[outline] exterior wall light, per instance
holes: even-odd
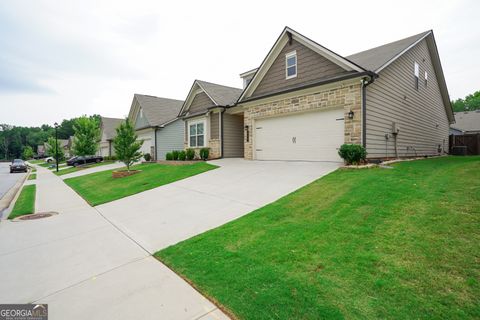
[[[348,114],[348,118],[351,119],[353,119],[354,115],[354,113],[351,109]]]

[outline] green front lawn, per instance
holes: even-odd
[[[12,211],[8,217],[8,219],[13,219],[19,216],[30,214],[34,213],[35,209],[35,203],[36,185],[27,185],[23,187],[21,192],[16,202]]]
[[[480,319],[480,157],[443,157],[394,164],[392,169],[339,170],[275,202],[230,223],[160,251],[155,256],[189,281],[199,290],[238,319]]]
[[[44,162],[44,160],[42,159],[38,159],[36,160],[26,160],[31,164],[40,164]]]
[[[112,170],[103,171],[78,177],[70,178],[63,180],[68,185],[84,198],[89,203],[94,206],[115,200],[157,187],[214,169],[216,166],[208,164],[204,162],[200,162],[189,165],[180,165],[178,166],[152,163],[153,164],[142,164],[131,167],[132,170],[141,170],[141,172],[127,177],[119,178],[112,178]]]
[[[113,161],[102,161],[104,162],[88,164],[83,166],[73,167],[68,167],[70,168],[60,170],[57,172],[53,169],[55,174],[61,176],[59,175],[63,175],[75,172],[86,169],[94,167],[106,165],[114,163]]]

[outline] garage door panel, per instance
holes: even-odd
[[[260,119],[256,121],[255,128],[255,151],[256,159],[261,160],[294,160],[317,161],[342,161],[338,155],[338,149],[344,141],[344,131],[343,108],[321,111],[290,115],[272,118]]]

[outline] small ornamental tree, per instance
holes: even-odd
[[[63,160],[65,156],[64,153],[63,149],[57,140],[53,137],[49,137],[45,145],[46,147],[46,152],[47,156],[52,157],[53,157],[56,162],[57,157],[56,156],[56,152],[58,152],[58,159],[59,161]]]
[[[133,127],[127,118],[116,130],[116,136],[114,139],[114,146],[118,160],[122,161],[126,166],[129,173],[130,171],[130,166],[134,163],[138,161],[142,158],[142,153],[139,151],[144,141],[137,141],[137,136]]]
[[[24,147],[22,155],[24,160],[27,160],[33,158],[34,152],[33,153],[33,148],[31,146],[28,146]]]
[[[74,132],[74,137],[72,149],[73,154],[80,156],[95,155],[98,149],[100,138],[100,127],[97,119],[92,117],[83,116],[76,119],[73,126]]]

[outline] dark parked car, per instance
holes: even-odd
[[[15,159],[12,162],[11,166],[10,164],[10,173],[19,172],[27,172],[28,170],[28,168],[26,164],[23,160],[19,159]]]
[[[98,163],[103,161],[103,157],[99,156],[75,156],[66,161],[67,165],[70,166],[76,166],[91,163]]]

